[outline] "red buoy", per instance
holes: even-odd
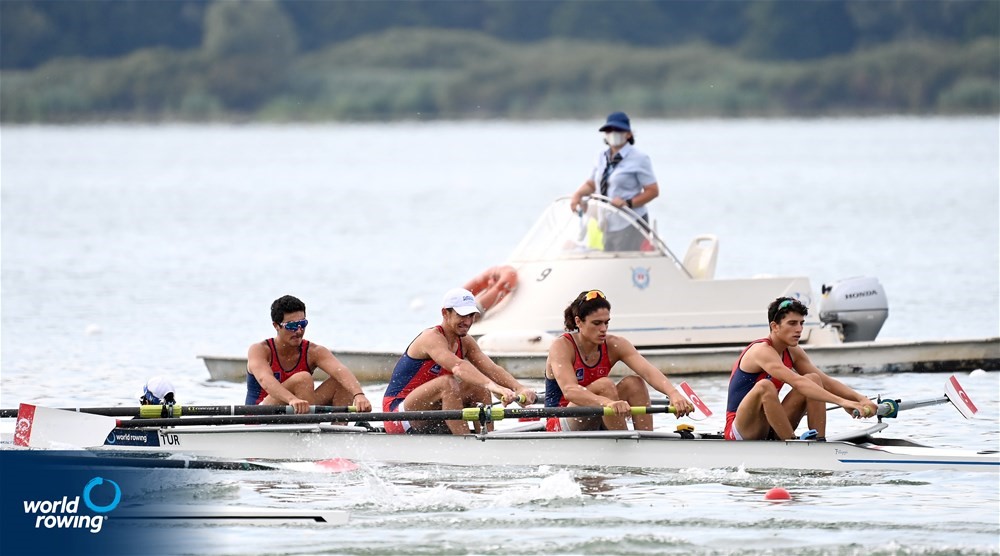
[[[791,496],[789,492],[785,489],[780,487],[774,487],[766,492],[765,496],[765,500],[790,500]]]

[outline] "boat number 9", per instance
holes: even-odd
[[[551,268],[545,268],[540,274],[536,281],[540,282],[544,280],[548,277],[551,272]]]

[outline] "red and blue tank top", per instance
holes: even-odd
[[[407,355],[411,342],[395,365],[383,399],[383,411],[394,411],[396,406],[411,392],[418,387],[440,376],[453,375],[451,369],[446,369],[442,367],[432,359],[416,359]],[[460,360],[464,358],[461,337],[455,354]],[[438,333],[444,335],[443,327],[439,325],[435,327]]]
[[[565,333],[560,336],[574,346],[575,358],[573,365],[576,375],[577,382],[584,387],[601,378],[609,376],[611,369],[611,363],[606,341],[598,346],[600,356],[595,364],[591,366],[586,365],[578,346],[571,333]],[[569,404],[555,378],[545,378],[545,407],[565,407]]]
[[[729,382],[725,431],[726,436],[730,437],[730,432],[738,407],[745,397],[758,381],[766,379],[772,381],[779,392],[784,385],[783,382],[762,371],[755,373],[750,373],[742,370],[740,366],[743,357],[752,346],[762,342],[774,347],[769,337],[753,341],[743,350],[734,365]],[[781,354],[782,363],[788,368],[794,370],[794,362],[787,347]]]
[[[287,370],[282,367],[277,352],[276,346],[273,337],[265,341],[270,349],[271,357],[271,368],[275,379],[282,383],[296,373],[305,372],[312,374],[308,361],[308,350],[310,343],[306,340],[302,340],[300,347],[299,357],[296,363],[292,368]],[[247,369],[247,392],[245,404],[250,405],[259,405],[268,394],[261,386],[254,375]]]

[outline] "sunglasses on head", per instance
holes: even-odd
[[[588,301],[599,298],[606,299],[605,294],[599,290],[591,290],[586,293],[581,301]]]
[[[300,329],[305,329],[308,324],[308,319],[303,319],[301,320],[284,322],[279,324],[284,328],[289,331],[296,331]]]

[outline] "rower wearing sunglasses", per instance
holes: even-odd
[[[245,404],[288,405],[293,407],[296,413],[307,413],[310,405],[354,406],[360,412],[371,412],[371,404],[364,394],[357,378],[326,348],[303,338],[307,324],[305,303],[293,296],[287,295],[276,299],[271,306],[271,321],[276,333],[275,337],[251,345],[248,354],[247,392]],[[319,387],[315,387],[313,372],[318,368],[330,376]]]
[[[787,440],[795,438],[795,430],[806,415],[809,430],[800,435],[800,439],[825,439],[827,403],[839,405],[856,418],[874,416],[878,407],[865,396],[826,374],[814,365],[799,343],[808,309],[801,301],[789,297],[778,297],[768,307],[769,336],[753,342],[742,352],[734,364],[729,383],[726,422],[723,436],[728,440]],[[786,383],[792,389],[780,400],[779,393]]]
[[[692,404],[681,395],[667,377],[640,354],[631,342],[622,337],[608,334],[611,306],[604,293],[598,290],[580,292],[564,311],[564,325],[567,332],[555,340],[550,348],[546,366],[546,385],[545,406],[550,407],[581,406],[599,406],[612,408],[615,416],[574,418],[550,418],[545,428],[550,431],[575,430],[623,430],[627,428],[626,418],[633,406],[648,406],[650,402],[649,387],[665,394],[676,409],[676,418],[693,412]],[[637,374],[623,378],[616,384],[609,376],[612,368],[620,360]],[[635,430],[653,430],[652,415],[637,415],[632,417]]]
[[[537,397],[535,392],[520,383],[503,368],[492,361],[479,347],[475,339],[467,335],[476,315],[480,312],[473,294],[466,289],[456,288],[445,293],[441,308],[442,324],[423,330],[408,346],[396,364],[383,398],[383,412],[438,410],[456,410],[474,406],[478,403],[492,405],[494,394],[505,406],[523,396],[523,405],[534,403]],[[411,433],[452,434],[469,434],[468,423],[461,421],[411,421],[384,421],[386,432],[393,434]]]

